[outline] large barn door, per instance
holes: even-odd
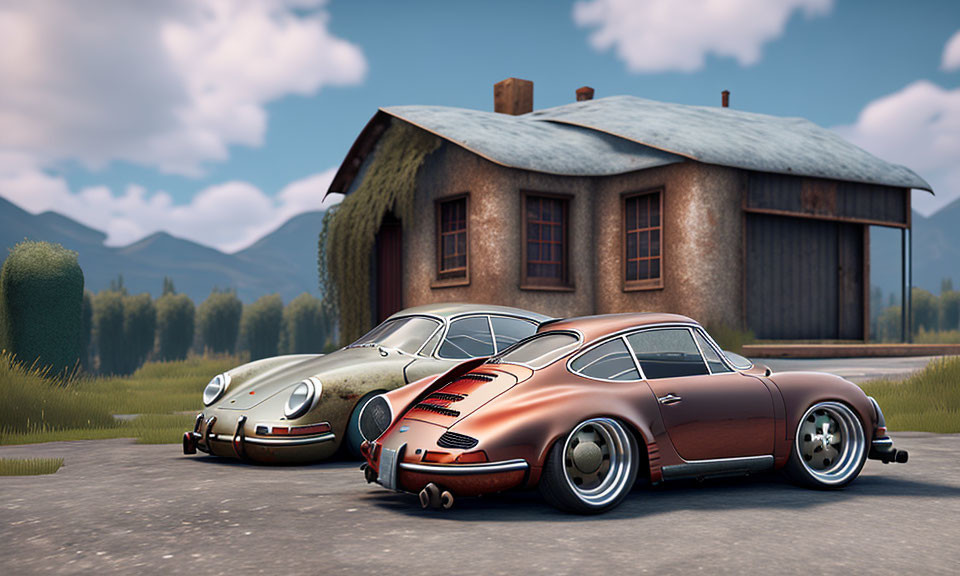
[[[796,218],[750,213],[747,217],[746,244],[746,323],[760,339],[862,339],[864,335],[864,276],[864,237],[862,225],[802,218]]]
[[[373,280],[375,291],[373,300],[376,308],[374,315],[378,323],[397,312],[403,308],[402,298],[403,278],[402,261],[403,257],[402,248],[402,227],[399,220],[389,213],[382,223],[376,239],[375,267]]]

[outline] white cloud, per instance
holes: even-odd
[[[801,10],[808,19],[831,12],[834,0],[588,0],[574,4],[573,19],[577,25],[595,29],[590,38],[591,45],[599,51],[614,50],[632,72],[694,71],[702,68],[707,54],[736,59],[744,67],[760,61],[762,45],[781,36],[788,20],[795,11]]]
[[[170,195],[163,191],[149,192],[141,186],[130,185],[119,196],[102,186],[84,188],[74,194],[63,179],[37,171],[22,171],[5,177],[0,173],[0,188],[7,199],[34,213],[50,210],[65,214],[82,223],[107,233],[107,245],[125,245],[157,231],[163,231],[229,252],[244,248],[281,225],[292,216],[307,211],[324,209],[340,201],[341,195],[334,195],[323,202],[323,197],[336,171],[331,169],[288,184],[275,196],[270,196],[249,183],[234,181],[208,187],[198,192],[189,204],[175,205]]]
[[[943,53],[941,66],[944,71],[953,71],[960,70],[960,31],[957,31],[950,39],[945,46]]]
[[[323,0],[177,0],[169,2],[130,2],[126,0],[104,0],[97,2],[55,2],[51,0],[14,0],[0,9],[0,79],[0,157],[13,154],[30,156],[36,165],[48,167],[59,161],[76,160],[95,170],[119,159],[176,174],[199,175],[207,163],[226,160],[231,145],[262,145],[267,123],[266,103],[286,95],[312,95],[324,86],[358,84],[365,76],[367,64],[360,48],[330,33]]]
[[[896,92],[870,102],[861,112],[855,124],[836,128],[838,132],[857,145],[886,160],[905,165],[924,177],[934,188],[936,197],[920,191],[913,194],[914,208],[926,216],[960,197],[960,105],[960,89],[946,89],[927,81],[916,81]]]

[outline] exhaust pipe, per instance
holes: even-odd
[[[363,472],[365,479],[368,483],[373,483],[377,481],[378,477],[377,473],[369,464],[365,463],[360,467]]]
[[[436,484],[432,483],[428,483],[419,493],[420,504],[423,509],[432,508],[439,508],[441,504],[441,496],[440,491]]]
[[[185,432],[183,436],[183,451],[184,455],[192,455],[196,454],[197,450],[197,443],[193,433],[189,432]]]
[[[453,507],[454,503],[454,497],[452,493],[448,491],[443,491],[440,496],[440,502],[441,506],[444,510],[448,510]]]

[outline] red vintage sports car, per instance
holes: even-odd
[[[813,488],[837,489],[855,480],[868,457],[886,462],[907,462],[907,452],[893,448],[880,407],[857,386],[835,375],[807,372],[773,373],[736,355],[723,352],[701,326],[687,317],[667,314],[622,314],[569,319],[545,323],[536,334],[492,358],[467,361],[450,371],[376,397],[360,416],[366,479],[393,490],[418,493],[423,507],[451,507],[455,498],[537,486],[547,501],[565,511],[597,514],[619,505],[642,474],[653,484],[676,479],[740,475],[781,468],[797,483]]]

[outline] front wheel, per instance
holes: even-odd
[[[372,400],[384,392],[380,390],[368,393],[358,401],[353,410],[349,419],[345,433],[344,442],[348,454],[355,459],[363,459],[360,447],[364,441],[364,437],[360,429],[360,416],[363,408]]]
[[[608,418],[595,418],[581,422],[565,438],[556,442],[548,455],[540,482],[540,491],[548,502],[561,510],[583,514],[593,514],[606,511],[616,506],[629,494],[636,480],[639,459],[637,443],[632,435],[618,421]]]
[[[818,403],[810,407],[799,421],[795,439],[785,471],[794,482],[807,487],[821,489],[836,489],[844,487],[855,479],[861,471],[867,456],[867,440],[862,421],[850,407],[838,402],[828,401]]]

